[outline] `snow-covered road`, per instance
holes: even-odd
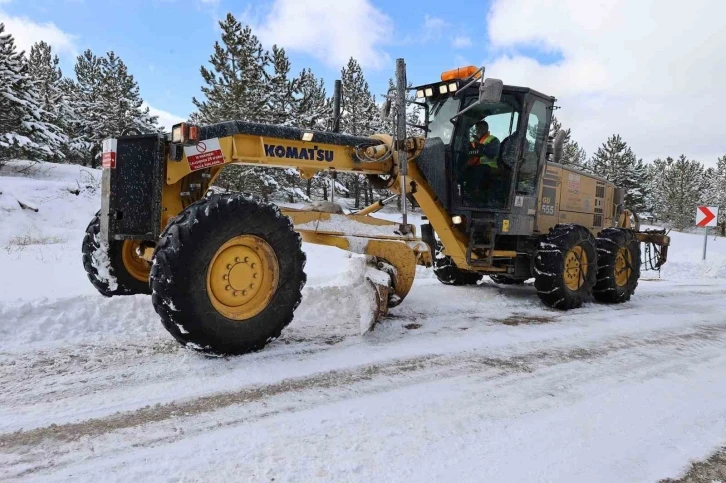
[[[704,459],[726,442],[726,278],[726,241],[713,241],[710,262],[698,264],[700,236],[675,234],[671,268],[661,277],[646,273],[632,301],[615,307],[589,303],[579,310],[560,312],[542,306],[532,286],[499,287],[487,279],[478,287],[442,286],[428,270],[421,270],[411,293],[371,334],[359,336],[355,291],[359,286],[359,261],[338,250],[307,245],[309,282],[293,323],[262,352],[234,358],[207,358],[180,347],[163,329],[147,296],[102,298],[85,279],[78,255],[81,234],[96,202],[90,197],[86,206],[74,198],[78,220],[56,220],[46,213],[62,205],[55,197],[34,214],[0,209],[0,266],[5,274],[0,282],[0,480],[55,481],[461,481],[652,482],[684,472],[693,459]],[[54,243],[20,247],[8,233],[22,234],[34,227],[54,233]],[[2,224],[7,212],[14,222]]]

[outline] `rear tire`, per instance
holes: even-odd
[[[274,205],[255,201],[240,194],[216,194],[194,203],[172,220],[164,231],[155,250],[151,279],[153,304],[166,329],[182,344],[198,351],[223,355],[242,354],[262,349],[267,343],[279,337],[282,330],[292,321],[294,312],[302,298],[301,292],[307,278],[304,272],[305,255],[301,247],[301,239],[288,218]]]
[[[443,254],[443,246],[440,241],[436,240],[436,249],[433,262],[435,275],[441,283],[448,285],[453,285],[457,286],[466,285],[476,285],[484,276],[476,272],[464,271],[458,268],[450,257]]]
[[[593,288],[596,282],[597,262],[597,254],[594,237],[586,228],[579,225],[557,225],[540,242],[535,257],[535,286],[542,301],[550,307],[566,310],[580,307],[585,300],[591,297]]]
[[[596,300],[603,303],[622,303],[629,300],[637,287],[640,274],[641,262],[640,244],[636,238],[634,232],[628,229],[608,228],[599,233],[596,241],[598,254],[598,271],[597,282],[592,293]]]
[[[100,210],[90,222],[86,230],[82,244],[82,259],[84,268],[90,281],[99,293],[107,297],[119,295],[150,294],[151,290],[148,280],[148,274],[150,267],[145,267],[146,263],[133,254],[135,240],[120,241],[116,240],[111,240],[108,245],[102,245],[100,239]]]

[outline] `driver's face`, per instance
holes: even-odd
[[[487,131],[486,130],[484,126],[480,125],[479,125],[477,126],[476,127],[476,132],[477,136],[481,137],[481,136],[485,135]]]

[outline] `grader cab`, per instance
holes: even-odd
[[[416,87],[416,101],[425,109],[424,136],[406,137],[406,66],[401,58],[397,63],[397,85],[383,111],[395,122],[395,132],[362,137],[237,121],[198,126],[182,123],[167,134],[138,134],[109,139],[103,145],[102,207],[88,227],[83,244],[83,263],[92,284],[105,296],[148,293],[165,327],[181,343],[198,351],[222,354],[239,354],[261,349],[290,323],[303,294],[306,258],[300,242],[328,245],[366,256],[371,293],[353,295],[374,298],[370,323],[385,315],[390,307],[401,304],[413,285],[417,265],[432,267],[440,282],[451,285],[477,284],[486,274],[499,284],[517,284],[531,278],[542,302],[558,309],[574,309],[590,298],[605,303],[627,302],[637,286],[641,265],[640,242],[653,244],[659,266],[665,263],[669,238],[662,233],[641,232],[623,203],[623,192],[604,179],[557,164],[563,139],[548,140],[554,98],[528,88],[505,86],[497,79],[484,78],[484,69],[468,68],[445,72],[439,82]],[[393,195],[350,215],[331,203],[300,209],[280,207],[240,193],[211,194],[209,188],[222,169],[230,164],[297,169],[304,179],[322,170],[366,174],[374,185],[388,188]],[[410,200],[422,210],[426,221],[419,230],[409,222],[405,202],[399,223],[371,216],[398,196]],[[484,121],[500,145],[484,170],[470,160],[481,155],[474,134]]]

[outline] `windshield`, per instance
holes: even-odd
[[[454,124],[450,122],[451,118],[456,115],[459,110],[460,99],[452,97],[447,97],[428,101],[429,109],[429,129],[428,138],[438,137],[442,140],[444,144],[449,144],[454,130]]]
[[[513,179],[516,175],[522,136],[518,131],[524,96],[517,93],[503,93],[499,103],[478,103],[478,95],[471,95],[465,98],[461,108],[472,107],[461,114],[457,122],[457,133],[453,140],[453,164],[458,182],[462,189],[462,197],[464,202],[471,205],[498,209],[506,207]]]

